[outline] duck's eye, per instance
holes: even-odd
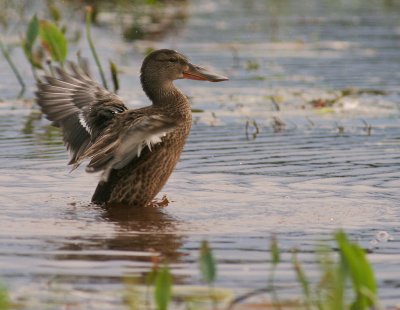
[[[169,59],[168,61],[172,63],[176,63],[177,61],[177,59],[173,58]]]

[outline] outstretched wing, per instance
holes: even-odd
[[[97,138],[102,131],[110,125],[116,115],[128,110],[118,96],[106,90],[94,81],[79,67],[75,63],[69,62],[70,72],[60,68],[55,68],[57,73],[57,77],[45,76],[45,82],[40,81],[37,85],[38,89],[36,93],[37,102],[48,119],[62,128],[64,142],[71,155],[70,165],[75,163]]]
[[[143,148],[147,147],[151,150],[152,146],[160,142],[163,137],[176,126],[176,122],[170,118],[159,114],[149,114],[143,113],[139,110],[134,111],[129,111],[118,116],[113,124],[106,128],[102,134],[79,158],[75,166],[77,166],[84,160],[89,158],[90,162],[85,170],[88,172],[95,172],[103,170],[102,181],[107,181],[109,174],[112,169],[120,169],[124,167],[133,160],[141,155]]]

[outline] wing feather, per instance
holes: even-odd
[[[55,67],[56,77],[50,76],[45,76],[44,81],[37,84],[36,101],[47,118],[62,129],[64,142],[71,155],[71,159],[69,164],[74,164],[90,146],[100,133],[110,124],[117,113],[121,113],[128,110],[118,96],[106,90],[88,76],[83,69],[73,62],[69,62],[70,72],[59,67]],[[95,117],[100,115],[99,120]]]
[[[119,116],[121,119],[112,126],[106,129],[103,135],[85,151],[75,164],[76,168],[84,159],[91,159],[86,169],[87,172],[95,172],[103,170],[102,181],[106,181],[112,169],[121,169],[137,157],[139,158],[144,147],[148,147],[150,151],[152,145],[162,142],[162,138],[177,125],[175,121],[167,117],[160,115],[145,115],[147,114],[135,115],[137,111],[130,111]],[[127,125],[122,127],[116,128],[122,122]]]
[[[89,77],[84,70],[74,63],[69,62],[70,72],[59,67],[55,68],[58,77],[44,76],[45,82],[38,82],[36,95],[38,103],[47,118],[62,129],[64,142],[71,155],[71,159],[69,163],[73,165],[73,170],[88,158],[90,161],[86,169],[89,172],[103,171],[101,180],[106,181],[112,169],[121,169],[140,156],[144,149],[152,150],[152,146],[162,142],[162,138],[177,125],[174,120],[149,108],[128,111],[119,97],[103,88]]]

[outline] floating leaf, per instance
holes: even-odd
[[[169,304],[171,300],[172,292],[172,276],[167,266],[162,267],[157,273],[157,275],[155,281],[155,287],[154,296],[157,307],[158,310],[167,310]]]
[[[41,38],[43,47],[50,53],[52,60],[62,63],[64,62],[67,56],[67,41],[62,31],[54,24],[50,22],[45,20],[40,20],[40,29],[39,33]]]
[[[350,276],[353,286],[356,297],[351,309],[369,309],[375,304],[377,293],[377,287],[376,282],[372,268],[366,257],[365,251],[356,244],[350,242],[344,232],[340,231],[335,236],[339,247],[341,258],[341,265]]]
[[[211,283],[215,281],[216,277],[216,266],[214,258],[211,250],[209,246],[207,241],[202,241],[200,252],[200,256],[199,260],[200,270],[204,281],[208,283]]]

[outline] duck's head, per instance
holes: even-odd
[[[141,76],[142,82],[159,82],[172,81],[178,79],[185,79],[202,80],[214,82],[218,82],[228,80],[227,77],[214,73],[204,68],[191,64],[185,56],[173,50],[165,49],[162,49],[151,52],[144,60],[141,69]]]

